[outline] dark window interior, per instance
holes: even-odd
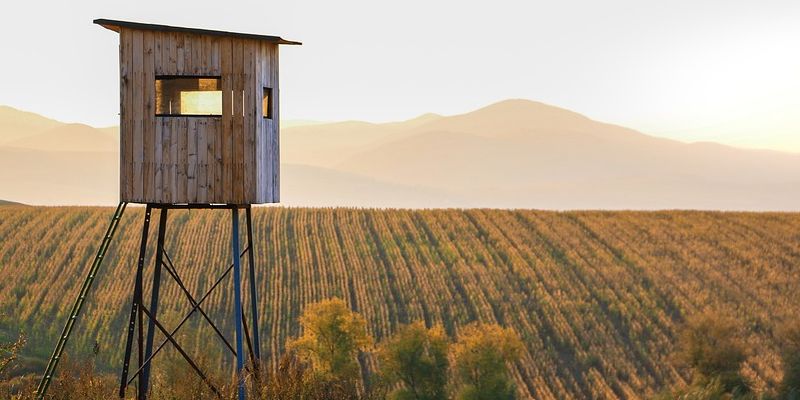
[[[158,76],[155,83],[156,105],[156,116],[222,116],[222,100],[221,77],[174,77]]]
[[[262,107],[262,111],[263,117],[268,119],[272,119],[272,88],[263,87]]]

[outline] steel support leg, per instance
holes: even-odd
[[[140,313],[139,308],[141,304],[143,290],[142,285],[144,261],[146,256],[146,251],[151,214],[152,208],[148,205],[146,209],[142,231],[135,281],[130,318],[128,329],[122,372],[119,391],[119,397],[124,399],[126,389],[135,328],[137,317]],[[141,358],[138,363],[141,364]],[[142,347],[140,342],[139,347]]]
[[[159,297],[161,270],[163,262],[163,255],[164,239],[168,212],[168,208],[161,208],[160,213],[156,255],[150,306],[150,311],[148,315],[149,319],[145,348],[144,359],[151,359],[155,331],[156,327],[154,320],[157,316]],[[148,397],[149,381],[152,362],[148,362],[144,367],[141,377],[139,391],[139,395],[141,399]]]
[[[238,400],[245,400],[245,391],[244,380],[242,374],[244,363],[242,322],[241,280],[241,272],[239,255],[239,225],[238,208],[233,207],[232,212],[232,255],[234,263],[234,315],[236,339],[236,369],[238,384]]]
[[[252,335],[255,357],[253,365],[257,375],[261,357],[260,350],[260,341],[258,317],[257,282],[255,272],[254,250],[255,248],[253,240],[252,219],[251,206],[248,205],[246,212],[246,219],[248,242],[249,251],[248,252],[248,258],[250,281],[250,300],[251,304],[252,330]]]

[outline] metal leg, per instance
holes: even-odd
[[[249,329],[247,323],[247,318],[243,317],[246,315],[244,308],[242,310],[243,319],[242,320],[244,337],[250,356],[250,360],[255,360],[255,355],[253,351],[253,345],[251,340],[250,335]]]
[[[248,205],[246,212],[246,219],[248,242],[249,251],[248,252],[248,259],[250,279],[250,296],[252,320],[252,334],[255,356],[255,360],[253,360],[254,368],[257,372],[259,362],[261,358],[260,351],[260,340],[258,318],[257,282],[255,272],[254,250],[255,248],[253,240],[251,206]]]
[[[142,279],[144,262],[145,258],[151,213],[151,207],[148,205],[145,212],[144,220],[135,280],[135,284],[129,324],[122,372],[119,391],[119,397],[124,399],[126,390],[134,333],[136,322],[136,318],[140,313],[139,307],[142,299]],[[141,365],[141,358],[139,362]]]
[[[239,400],[245,400],[245,390],[244,381],[242,377],[242,372],[244,365],[243,336],[242,327],[242,312],[241,289],[241,274],[240,261],[238,256],[239,252],[239,227],[238,208],[232,208],[232,255],[234,263],[234,313],[236,340],[236,352],[238,388],[238,396]]]
[[[149,320],[144,355],[145,359],[151,358],[155,329],[156,328],[154,319],[157,315],[159,296],[161,268],[163,263],[163,250],[168,210],[167,208],[161,208],[160,213],[159,226],[154,274],[153,277],[153,285],[151,294],[150,311],[148,314]],[[140,398],[146,398],[148,393],[150,373],[152,362],[145,364],[141,377],[139,392]]]

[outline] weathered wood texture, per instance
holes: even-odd
[[[122,201],[144,203],[185,203],[198,204],[219,203],[242,204],[274,203],[279,201],[279,130],[278,49],[276,44],[258,40],[177,32],[142,31],[121,27],[120,32],[120,167],[120,196]],[[180,76],[219,76],[222,81],[222,116],[155,116],[155,79],[159,75]],[[264,88],[271,88],[271,119],[263,118],[262,99]]]

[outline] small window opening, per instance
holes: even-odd
[[[155,84],[156,104],[156,116],[222,116],[222,100],[221,77],[183,77],[157,76]]]
[[[268,119],[272,119],[272,88],[263,87],[262,107],[262,111],[263,117]]]

